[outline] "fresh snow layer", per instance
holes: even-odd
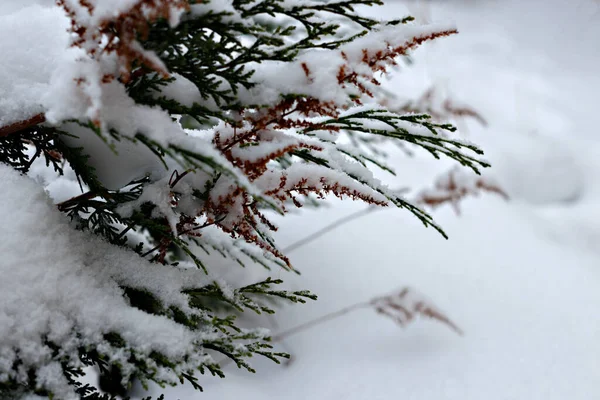
[[[192,354],[191,363],[197,362],[202,357],[194,346],[202,337],[163,317],[152,316],[129,306],[118,283],[155,293],[165,306],[171,305],[191,314],[186,299],[181,293],[182,288],[203,286],[208,283],[207,277],[199,270],[165,269],[155,264],[150,264],[131,251],[116,248],[94,235],[76,231],[68,223],[66,217],[57,210],[41,187],[31,179],[21,175],[8,166],[0,165],[0,205],[0,224],[6,228],[0,231],[0,329],[0,370],[9,372],[16,359],[22,363],[13,379],[24,379],[29,368],[36,368],[38,381],[56,394],[57,398],[66,399],[76,398],[65,385],[61,370],[45,341],[49,341],[61,348],[61,354],[77,361],[77,348],[90,345],[102,352],[107,352],[126,368],[128,356],[126,352],[112,347],[102,336],[107,333],[119,333],[139,355],[147,355],[153,350],[177,359]]]
[[[0,127],[29,118],[38,113],[45,111],[43,104],[45,95],[48,91],[52,75],[61,69],[63,60],[73,54],[73,49],[68,50],[69,38],[67,31],[69,23],[63,10],[55,6],[52,1],[5,0],[0,3],[0,41],[3,51],[0,61],[0,69],[2,73],[0,81]]]

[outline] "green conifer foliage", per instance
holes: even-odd
[[[358,200],[377,206],[396,206],[413,214],[425,224],[444,234],[425,211],[392,191],[372,176],[371,167],[392,172],[381,155],[387,143],[402,143],[424,149],[436,158],[447,157],[474,171],[486,166],[477,147],[452,137],[453,125],[435,123],[425,114],[391,112],[380,105],[379,79],[386,70],[422,42],[456,33],[452,26],[417,26],[410,18],[380,21],[363,16],[362,8],[382,5],[381,0],[253,0],[209,1],[165,0],[111,1],[58,0],[56,7],[61,7],[71,22],[72,45],[82,51],[74,72],[63,84],[80,97],[73,106],[60,99],[42,114],[0,128],[0,161],[26,174],[34,162],[44,162],[59,175],[67,168],[75,172],[83,193],[56,205],[72,222],[72,228],[102,237],[114,247],[133,252],[147,264],[161,265],[151,285],[131,279],[114,278],[131,308],[171,321],[196,335],[187,350],[173,358],[150,346],[145,350],[129,342],[120,331],[104,332],[96,343],[85,336],[84,327],[73,326],[72,336],[81,342],[75,351],[66,352],[48,336],[44,345],[52,353],[47,362],[58,363],[71,393],[41,383],[36,365],[26,364],[16,356],[8,370],[0,369],[0,391],[15,394],[30,391],[56,398],[109,399],[125,393],[132,378],[165,386],[186,382],[201,390],[201,374],[224,375],[217,361],[224,355],[241,368],[254,372],[247,359],[259,355],[278,363],[288,356],[269,345],[269,332],[238,328],[235,317],[239,312],[275,313],[272,299],[296,303],[317,299],[311,292],[278,290],[281,280],[271,278],[239,288],[211,277],[214,259],[226,260],[228,268],[258,265],[276,272],[281,268],[295,270],[270,234],[277,228],[268,218],[332,195]],[[171,302],[154,289],[174,276],[181,280],[178,289],[187,304]],[[95,387],[79,383],[85,366],[94,366],[100,373],[103,395]],[[114,358],[116,350],[126,356]]]

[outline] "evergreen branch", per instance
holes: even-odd
[[[343,111],[370,95],[377,74],[421,42],[455,32],[424,33],[396,48],[387,42],[369,49],[368,41],[356,41],[371,31],[408,22],[410,18],[380,21],[363,16],[356,7],[382,4],[381,0],[284,1],[278,0],[235,0],[228,2],[224,13],[195,0],[136,1],[122,8],[116,1],[114,13],[101,14],[94,1],[59,1],[71,23],[71,40],[88,56],[84,64],[107,75],[82,74],[69,102],[81,101],[85,111],[57,128],[46,126],[44,114],[0,128],[0,160],[25,173],[41,157],[60,174],[66,165],[72,168],[83,193],[56,205],[82,229],[104,237],[114,246],[127,246],[156,265],[139,273],[150,275],[133,283],[118,275],[96,249],[84,247],[76,262],[92,254],[93,271],[75,264],[78,279],[89,279],[100,294],[114,297],[115,291],[103,292],[104,287],[120,287],[127,305],[143,312],[145,318],[167,318],[171,324],[157,324],[160,340],[140,344],[127,340],[142,329],[122,318],[114,325],[128,330],[92,332],[78,316],[86,311],[63,314],[73,331],[67,336],[69,352],[63,348],[67,342],[53,343],[44,336],[45,362],[26,364],[19,347],[8,349],[15,364],[1,370],[0,390],[18,391],[23,385],[51,398],[54,394],[36,379],[36,368],[58,362],[67,382],[60,388],[86,399],[106,400],[125,396],[131,379],[139,379],[143,387],[151,380],[162,386],[186,381],[201,391],[194,371],[223,377],[222,369],[210,359],[209,351],[223,354],[242,368],[254,372],[246,360],[257,354],[278,363],[289,355],[274,351],[264,330],[244,330],[235,324],[235,312],[272,313],[280,300],[302,304],[317,297],[308,291],[277,290],[281,280],[271,278],[233,290],[220,282],[206,283],[200,271],[184,271],[192,262],[207,274],[212,266],[201,253],[214,251],[242,266],[248,259],[267,268],[278,266],[294,270],[270,233],[278,228],[269,219],[265,208],[284,214],[288,207],[300,207],[310,199],[332,194],[383,206],[392,203],[416,215],[424,224],[440,231],[429,214],[372,180],[367,167],[374,165],[392,172],[380,159],[385,142],[416,144],[436,157],[445,156],[475,170],[488,165],[476,157],[482,153],[476,146],[441,135],[453,126],[433,123],[422,115],[401,115],[382,110]],[[119,168],[129,163],[96,163],[99,156],[85,139],[80,149],[67,145],[68,129],[81,126],[91,130],[120,158],[144,156],[118,151],[123,144],[146,146],[166,167],[114,191],[96,168]],[[353,305],[278,334],[273,339],[280,340],[362,307],[370,307],[402,324],[419,314],[439,320],[458,330],[447,317],[408,290]],[[303,96],[304,78],[312,85],[321,71],[310,69],[302,55],[312,51],[344,60],[338,74],[328,74],[331,85],[340,85],[334,96]],[[265,62],[283,72],[289,65],[301,79],[279,94],[283,79],[270,80]],[[352,220],[371,212],[371,208],[333,223],[285,249],[291,251]],[[91,385],[78,384],[85,366],[99,370],[101,389],[111,392],[105,395]],[[348,56],[338,48],[357,42],[364,59]],[[183,127],[203,128],[208,140],[184,136]],[[358,146],[356,150],[336,144],[337,133],[345,134]],[[173,336],[187,341],[167,356],[160,349],[181,344],[167,341]],[[161,279],[169,279],[166,290],[183,296],[168,296],[162,290]],[[169,122],[180,137],[165,137]],[[186,172],[168,171],[177,163]],[[102,316],[112,323],[112,312]],[[427,196],[431,203],[441,197]],[[51,297],[59,305],[63,298]]]
[[[62,175],[63,173],[63,158],[56,145],[56,132],[51,128],[37,126],[33,126],[20,131],[18,135],[0,136],[0,161],[7,164],[24,173],[27,173],[34,161],[43,155],[48,167],[51,163],[55,172]],[[32,146],[36,151],[32,156],[29,152]]]
[[[476,146],[466,142],[446,137],[440,134],[437,130],[455,131],[454,126],[447,124],[436,124],[429,121],[430,117],[424,114],[396,115],[383,110],[369,110],[355,113],[326,121],[320,129],[327,129],[327,127],[372,135],[377,135],[413,144],[424,149],[438,159],[440,154],[452,159],[480,174],[478,167],[490,167],[489,163],[478,158],[461,152],[462,148],[481,156],[483,152]],[[402,125],[406,122],[416,127],[421,126],[427,130],[428,134],[411,132],[408,127]],[[382,124],[388,128],[379,128],[368,125],[375,121]],[[304,133],[309,133],[313,128],[309,128]]]

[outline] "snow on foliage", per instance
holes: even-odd
[[[74,230],[63,215],[55,208],[39,185],[3,164],[0,171],[3,189],[0,193],[0,222],[12,228],[2,230],[0,249],[2,253],[0,291],[0,335],[2,342],[0,349],[0,381],[26,381],[29,371],[34,371],[37,385],[50,391],[62,399],[78,398],[69,389],[58,358],[66,360],[74,366],[81,365],[77,349],[93,347],[113,362],[118,362],[125,370],[133,368],[129,358],[149,359],[150,352],[158,352],[175,361],[181,367],[174,369],[154,366],[161,378],[177,383],[178,371],[208,360],[196,349],[206,333],[192,331],[163,316],[153,316],[128,305],[121,284],[152,292],[162,303],[164,307],[176,307],[192,316],[200,316],[199,311],[191,309],[182,291],[186,287],[206,284],[209,280],[205,274],[195,269],[175,269],[165,270],[124,249],[118,249],[94,235]],[[117,332],[129,346],[123,348],[110,341],[107,336]]]
[[[83,366],[97,366],[102,376],[125,388],[133,378],[170,385],[186,379],[197,387],[194,371],[223,375],[208,353],[220,352],[252,372],[245,359],[256,354],[276,360],[285,354],[271,352],[264,330],[242,330],[234,324],[234,311],[274,312],[265,300],[272,297],[300,303],[315,296],[305,291],[291,292],[271,289],[282,281],[269,279],[235,289],[210,274],[216,254],[233,264],[260,264],[268,268],[294,268],[270,234],[278,228],[267,218],[271,212],[285,213],[311,199],[333,195],[377,205],[402,207],[442,233],[428,214],[388,188],[371,173],[372,165],[387,169],[368,145],[372,137],[422,148],[436,157],[445,156],[471,169],[487,166],[475,145],[440,133],[455,131],[451,125],[431,121],[427,115],[413,113],[397,114],[377,105],[378,77],[420,43],[457,32],[451,25],[421,26],[409,24],[411,19],[379,21],[359,16],[356,7],[382,4],[377,0],[332,1],[252,0],[210,2],[151,0],[11,0],[0,6],[0,33],[18,39],[1,42],[5,51],[0,66],[6,72],[0,80],[0,160],[20,172],[31,173],[43,161],[59,174],[72,169],[83,192],[57,204],[57,212],[34,182],[2,166],[1,217],[17,234],[4,231],[1,292],[0,386],[68,399],[93,395],[95,390],[77,382]]]

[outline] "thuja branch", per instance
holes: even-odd
[[[97,192],[92,191],[88,191],[57,204],[58,209],[63,212],[67,211],[77,205],[80,201],[90,200],[98,196]]]

